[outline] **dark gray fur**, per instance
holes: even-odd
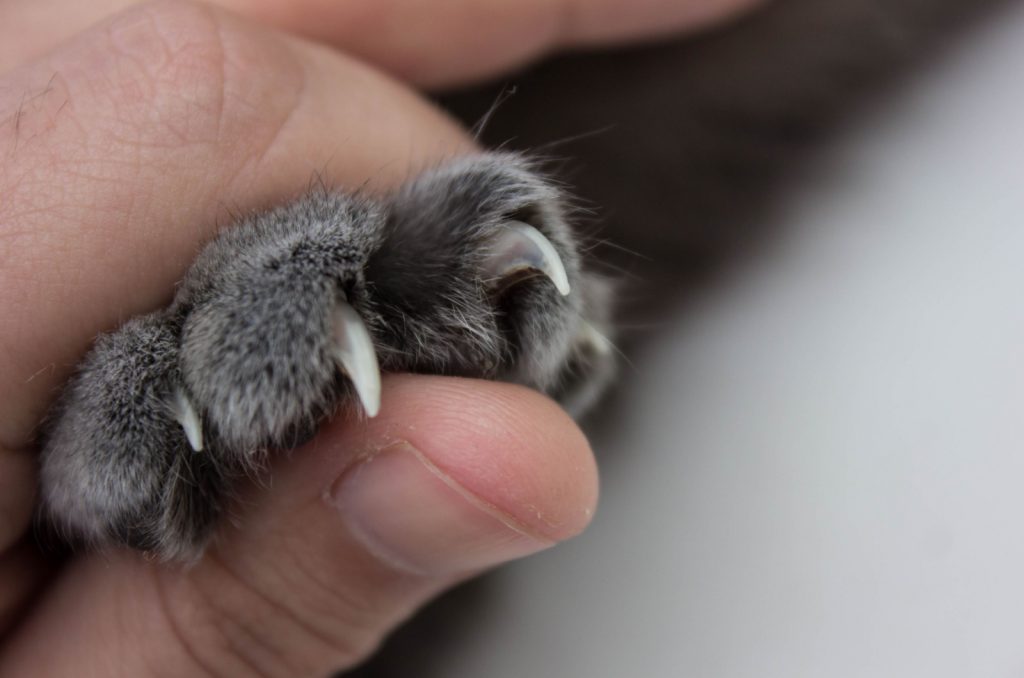
[[[518,154],[487,154],[459,159],[421,175],[384,200],[318,189],[289,205],[245,219],[210,242],[187,273],[170,308],[129,322],[117,332],[100,337],[67,388],[51,418],[44,444],[42,479],[44,504],[49,518],[69,535],[97,543],[119,542],[175,560],[197,556],[213,532],[227,492],[239,476],[261,470],[268,449],[293,446],[315,432],[317,424],[354,395],[332,356],[332,309],[343,299],[357,311],[371,335],[383,371],[422,372],[506,380],[537,388],[579,407],[589,403],[611,375],[611,357],[586,340],[585,323],[607,333],[610,293],[604,281],[581,270],[576,239],[567,225],[563,193]],[[510,219],[530,223],[551,241],[561,257],[574,292],[563,298],[543,275],[496,281],[481,276],[492,241]],[[169,410],[177,389],[187,395],[202,419],[207,449],[195,453]]]

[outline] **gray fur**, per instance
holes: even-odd
[[[119,542],[172,559],[196,558],[214,530],[218,513],[236,476],[261,470],[268,449],[293,446],[313,433],[317,424],[354,395],[333,357],[332,313],[340,300],[352,306],[367,325],[382,369],[502,379],[541,389],[577,407],[588,404],[611,376],[611,356],[587,339],[589,327],[608,333],[610,289],[604,281],[581,270],[576,240],[567,225],[562,192],[519,155],[488,154],[460,159],[420,175],[383,200],[317,190],[289,205],[244,219],[211,242],[192,265],[169,309],[133,320],[116,332],[100,337],[66,390],[50,419],[43,454],[43,495],[47,516],[70,536],[96,543]],[[574,292],[563,298],[543,275],[497,281],[484,279],[482,272],[495,238],[510,220],[525,221],[543,233],[559,252]],[[201,418],[206,443],[202,452],[193,451],[172,412],[173,399],[180,390]]]
[[[181,429],[169,413],[169,403],[180,377],[177,317],[170,313],[162,312],[131,320],[116,333],[101,336],[62,396],[52,416],[40,474],[47,510],[61,531],[95,544],[115,540],[142,549],[156,549],[169,558],[193,554],[212,524],[218,504],[223,474],[213,459],[192,452]]]
[[[287,206],[249,218],[208,245],[184,281],[173,306],[184,311],[180,364],[185,387],[211,432],[227,449],[245,454],[248,466],[260,461],[253,457],[269,446],[294,446],[294,436],[305,437],[318,420],[333,409],[339,375],[331,355],[331,312],[339,298],[361,296],[365,287],[363,272],[369,254],[381,245],[384,209],[365,200],[319,191]]]

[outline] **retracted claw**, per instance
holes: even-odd
[[[567,296],[570,292],[570,285],[564,265],[558,253],[549,240],[534,227],[519,221],[510,221],[503,228],[501,233],[495,237],[490,247],[490,252],[484,264],[485,272],[494,280],[501,280],[513,274],[528,269],[537,270],[548,277],[562,296]]]
[[[379,413],[381,397],[381,380],[379,368],[373,344],[365,325],[360,317],[348,303],[339,300],[335,309],[334,322],[335,345],[334,354],[342,369],[348,376],[352,383],[367,415],[372,418]]]
[[[177,388],[174,394],[174,398],[171,408],[173,417],[181,426],[192,449],[197,452],[202,451],[204,447],[203,431],[201,421],[192,404],[181,388]]]

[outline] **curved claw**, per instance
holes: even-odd
[[[566,270],[558,253],[549,240],[534,227],[519,221],[510,221],[492,243],[484,268],[493,279],[500,280],[514,273],[528,269],[533,269],[541,272],[551,280],[560,294],[566,297],[570,292],[570,286]]]
[[[193,406],[181,388],[177,388],[174,394],[174,400],[171,406],[172,416],[182,427],[190,446],[197,452],[202,451],[204,447],[203,431],[201,421]]]
[[[379,368],[373,344],[365,325],[360,317],[348,303],[340,300],[335,308],[334,323],[334,332],[336,341],[334,355],[351,381],[366,413],[370,417],[376,416],[380,409],[381,393],[381,381]]]

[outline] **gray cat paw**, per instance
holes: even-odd
[[[372,417],[380,405],[380,372],[416,372],[506,380],[543,390],[577,412],[590,404],[610,377],[613,363],[607,337],[610,294],[607,283],[581,269],[577,241],[566,223],[562,193],[518,155],[487,154],[460,159],[420,175],[383,200],[318,190],[289,205],[245,219],[208,244],[186,275],[170,308],[135,320],[97,341],[52,412],[43,449],[42,479],[44,504],[50,520],[70,536],[96,543],[119,542],[170,559],[196,558],[208,541],[234,478],[261,469],[268,449],[296,446],[342,403],[357,403]]]

